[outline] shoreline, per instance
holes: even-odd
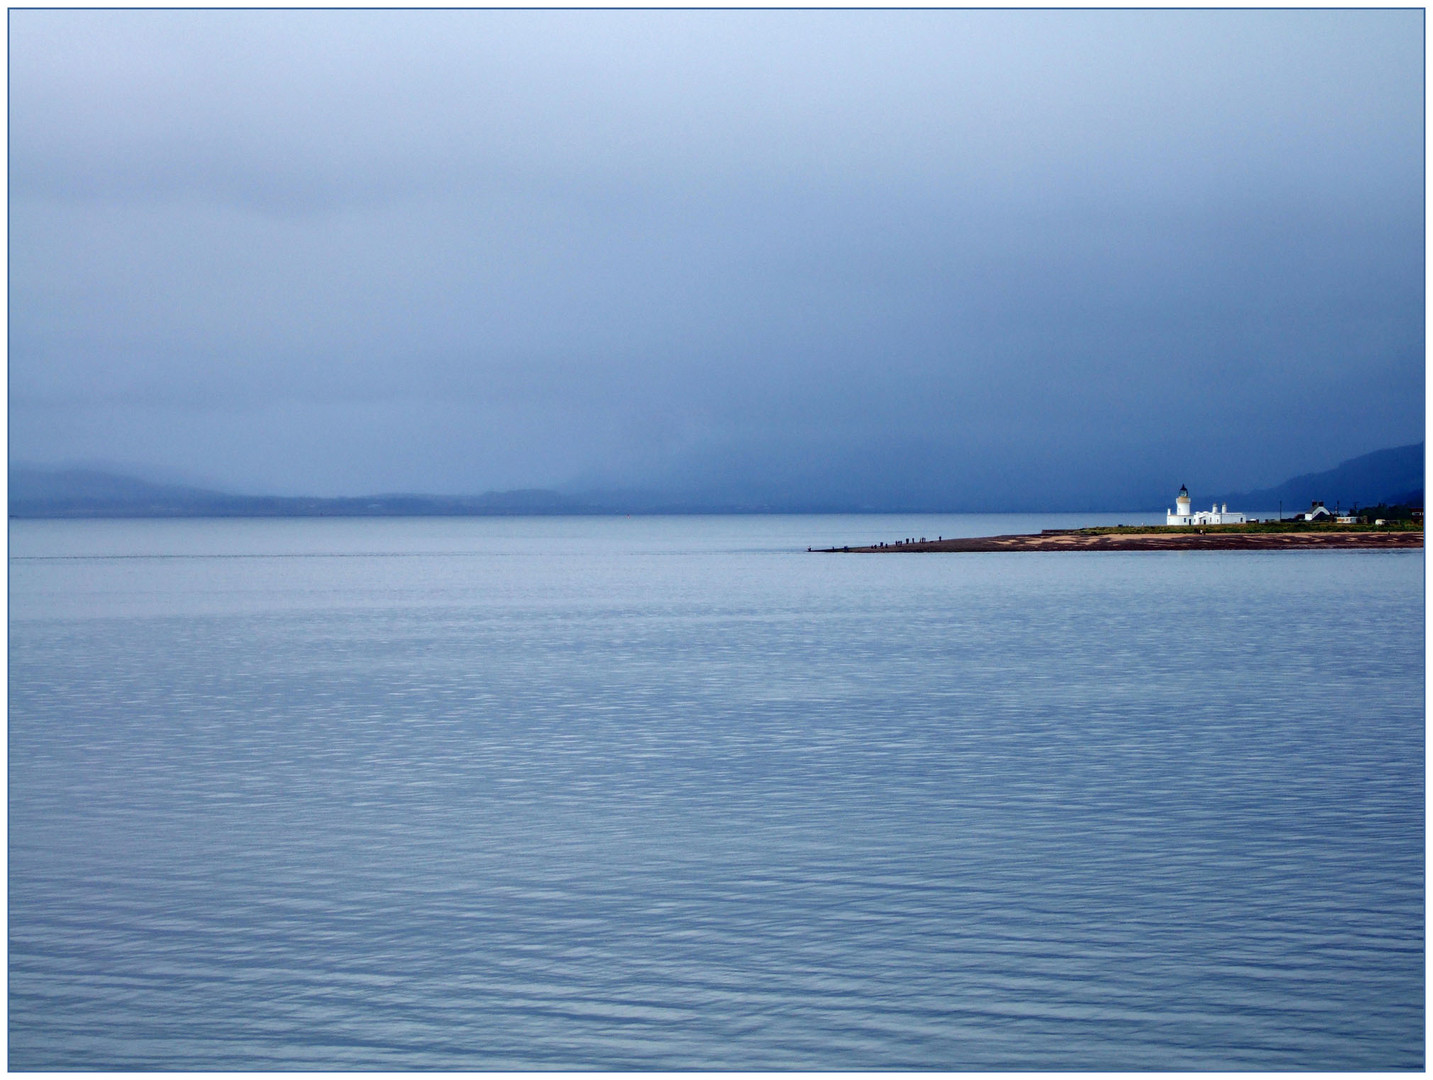
[[[1021,534],[918,541],[895,544],[807,549],[821,553],[999,552],[1048,551],[1139,551],[1339,549],[1346,550],[1406,550],[1423,548],[1424,532],[1404,530],[1384,532],[1353,531],[1335,532],[1169,533],[1065,533]]]

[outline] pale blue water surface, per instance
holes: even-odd
[[[9,683],[9,1050],[12,1069],[1049,1069],[1421,1068],[1424,1042],[1424,577],[1421,551],[808,555],[805,547],[1016,531],[1097,519],[887,516],[57,522],[11,523]]]

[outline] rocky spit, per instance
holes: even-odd
[[[1422,548],[1424,540],[1423,531],[1234,532],[1180,533],[1152,531],[1147,533],[1088,533],[1073,531],[967,538],[923,539],[865,546],[846,546],[810,550],[831,553],[991,552],[1010,551],[1124,551],[1366,549],[1395,549]]]

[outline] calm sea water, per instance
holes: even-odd
[[[692,517],[11,523],[9,650],[9,1051],[13,1069],[1049,1069],[1421,1068],[1424,1043],[1424,694],[1422,553],[1282,552],[817,555],[806,546],[1039,529],[1057,519]]]

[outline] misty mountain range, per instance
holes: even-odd
[[[1306,508],[1315,498],[1332,507],[1337,504],[1344,507],[1405,504],[1422,505],[1424,478],[1424,444],[1419,443],[1377,451],[1349,460],[1328,471],[1297,476],[1275,487],[1231,494],[1220,499],[1234,507],[1267,510],[1282,503],[1283,509]]]
[[[643,490],[566,493],[535,489],[492,492],[470,496],[399,494],[331,498],[233,494],[187,485],[158,483],[96,469],[42,467],[16,463],[9,468],[9,513],[12,518],[146,517],[466,516],[545,514],[784,512],[912,512],[997,511],[1009,508],[985,506],[811,505],[795,500],[781,503],[753,502]],[[1196,505],[1217,501],[1245,511],[1266,512],[1281,504],[1286,511],[1307,506],[1314,499],[1343,506],[1423,502],[1424,446],[1419,443],[1374,452],[1341,463],[1331,470],[1294,477],[1276,487],[1208,496],[1192,491]],[[1158,509],[1152,505],[1139,507],[1111,507],[1107,509]],[[1172,505],[1174,484],[1166,500]]]

